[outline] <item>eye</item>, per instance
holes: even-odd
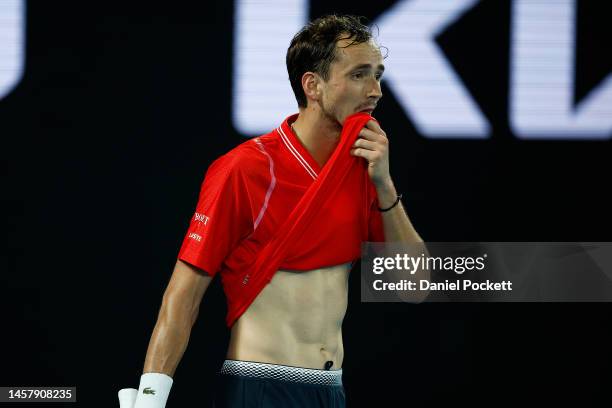
[[[363,76],[363,72],[357,71],[359,72],[354,72],[352,75],[353,78],[356,79],[361,79]]]
[[[379,80],[381,80],[383,74],[381,73],[377,73],[376,75],[376,79]]]

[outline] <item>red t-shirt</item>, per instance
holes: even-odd
[[[322,170],[292,131],[290,125],[297,118],[297,114],[289,117],[275,130],[265,135],[246,141],[218,159],[209,167],[202,185],[197,206],[177,258],[202,269],[212,276],[220,272],[226,292],[240,274],[250,266],[258,252],[287,218],[306,190]],[[359,258],[363,241],[384,241],[381,213],[376,210],[377,202],[376,191],[366,171],[350,173],[335,198],[328,201],[320,213],[325,215],[325,220],[305,233],[296,249],[289,254],[279,268],[283,270],[306,271],[350,262]]]

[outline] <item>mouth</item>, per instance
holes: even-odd
[[[370,107],[372,106],[368,107],[367,107],[360,110],[357,112],[364,112],[370,114],[374,111],[375,107]]]

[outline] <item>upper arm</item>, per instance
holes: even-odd
[[[181,260],[177,260],[169,283],[164,294],[164,303],[166,307],[177,308],[182,312],[190,313],[194,320],[196,316],[203,296],[210,284],[213,278],[204,271]]]
[[[201,187],[197,205],[177,257],[184,262],[206,271],[209,275],[213,276],[221,270],[223,263],[240,241],[253,231],[253,220],[250,197],[246,184],[244,175],[241,170],[239,157],[235,155],[230,156],[226,155],[221,157],[210,166]]]

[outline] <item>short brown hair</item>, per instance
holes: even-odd
[[[372,37],[371,29],[362,21],[366,18],[347,15],[327,15],[318,18],[303,27],[293,38],[287,51],[286,63],[291,85],[299,106],[303,108],[307,106],[307,99],[302,87],[301,78],[305,72],[316,72],[326,81],[329,77],[329,69],[336,57],[336,42],[342,39],[349,39],[353,40],[348,46],[369,41]]]

